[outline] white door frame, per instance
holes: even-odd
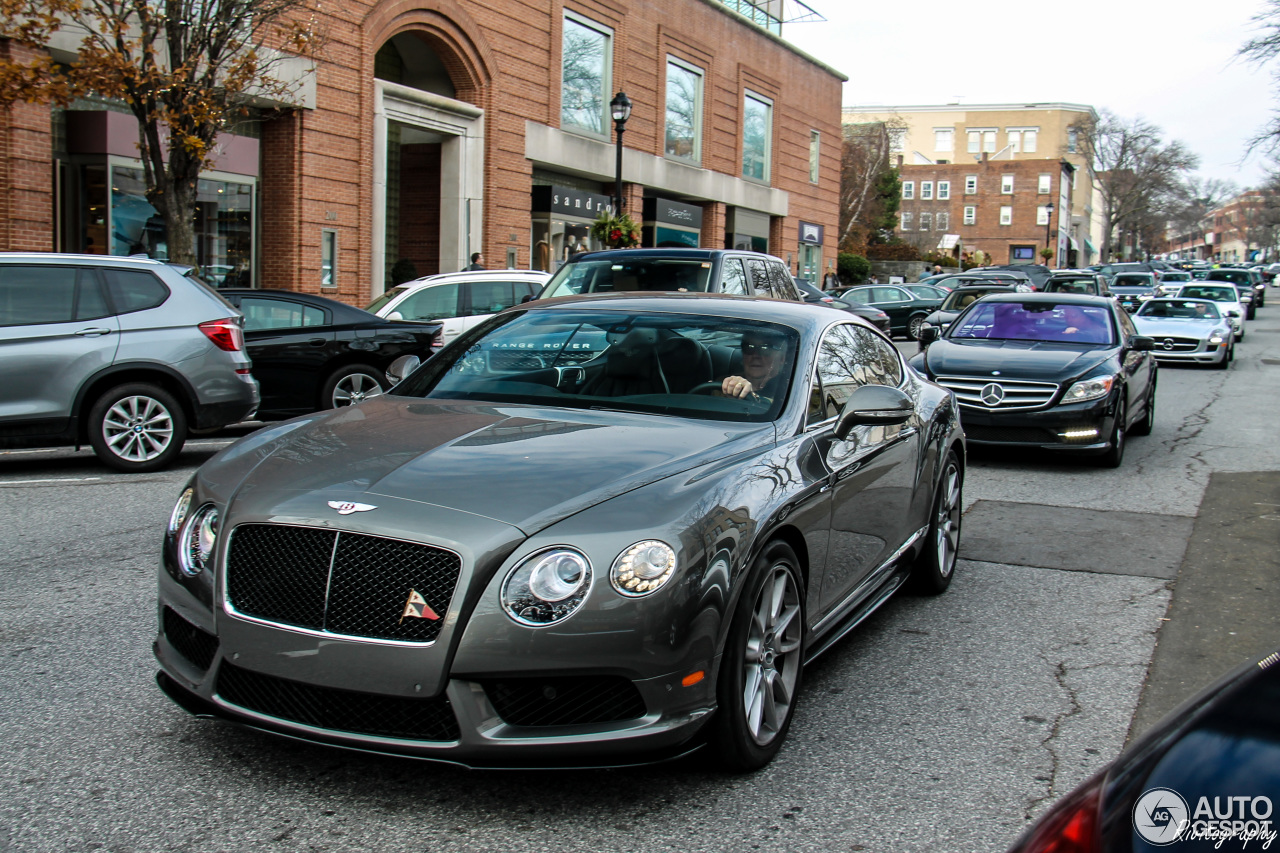
[[[484,138],[484,111],[470,104],[432,93],[376,79],[373,144],[373,190],[371,300],[385,291],[386,248],[387,151],[388,125],[393,121],[443,134],[446,138],[441,147],[440,188],[440,273],[465,269],[472,251],[479,251],[482,241]]]

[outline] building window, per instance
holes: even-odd
[[[1038,180],[1038,194],[1047,194],[1051,192],[1051,175],[1047,174],[1040,174]]]
[[[981,141],[981,133],[978,131],[968,131],[967,135],[968,141],[968,153],[979,153]]]
[[[936,226],[936,230],[945,232],[949,227],[949,213],[944,211],[945,212],[938,212],[935,217]]]
[[[1047,207],[1043,205],[1037,207],[1037,225],[1049,225],[1049,213]]]
[[[820,132],[816,131],[811,131],[810,140],[810,183],[818,183],[819,179],[820,149]]]
[[[934,186],[932,181],[922,181],[920,187],[921,191],[920,196],[922,200],[933,200],[933,190]]]
[[[932,230],[932,214],[928,212],[922,212],[920,218],[920,226],[919,230],[924,231],[928,231]]]
[[[770,181],[770,171],[772,123],[772,101],[748,91],[744,97],[743,118],[743,162],[742,173],[744,177],[764,182]]]
[[[1012,225],[1012,206],[1001,206],[999,224],[1003,226]]]
[[[965,178],[964,194],[976,194],[977,190],[977,175],[967,175]]]
[[[1001,175],[1001,194],[1013,194],[1014,188],[1014,176],[1010,174]]]
[[[937,185],[937,196],[938,200],[950,200],[950,181],[940,181]]]
[[[336,288],[336,242],[337,234],[335,230],[324,229],[321,235],[321,287],[328,288]]]
[[[906,181],[902,183],[902,198],[907,200],[914,199],[914,192],[915,186],[914,181]]]
[[[890,152],[899,153],[905,151],[905,145],[906,129],[892,129],[888,131]]]
[[[996,150],[996,131],[993,130],[983,131],[982,137],[983,139],[983,151],[989,153],[994,153]]]
[[[700,163],[700,145],[703,90],[703,75],[699,69],[669,57],[667,62],[665,152],[667,156]]]
[[[1078,139],[1079,132],[1077,128],[1073,127],[1068,129],[1067,138],[1067,149],[1069,153],[1077,153]]]
[[[913,216],[911,212],[901,212],[901,230],[905,232],[912,229],[913,220]]]
[[[940,152],[948,152],[953,150],[954,146],[954,131],[951,129],[934,129],[935,140],[934,149]]]
[[[1037,149],[1037,143],[1038,131],[1034,129],[1023,130],[1023,151],[1026,153],[1036,153]]]
[[[1016,154],[1020,152],[1021,148],[1021,131],[1009,130],[1007,133],[1008,145],[1012,154]]]
[[[974,225],[976,222],[976,206],[965,206],[963,213],[963,225]]]
[[[608,28],[567,12],[563,24],[562,59],[561,126],[576,128],[607,136],[609,117],[607,112],[609,99],[612,33]]]

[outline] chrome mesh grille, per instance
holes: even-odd
[[[239,614],[261,620],[346,636],[425,643],[436,640],[442,620],[402,616],[412,591],[416,591],[436,615],[443,617],[449,605],[462,567],[458,555],[436,547],[363,534],[271,524],[243,524],[233,529],[228,556],[226,579],[228,604]]]
[[[1002,411],[1041,408],[1052,402],[1060,385],[1053,383],[1006,379],[1002,377],[962,376],[939,376],[936,382],[952,390],[961,406],[986,411]],[[984,392],[992,386],[999,388],[1000,400],[993,404],[984,400]]]

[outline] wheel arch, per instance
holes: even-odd
[[[77,394],[72,414],[76,428],[76,442],[81,445],[88,440],[88,417],[94,401],[113,387],[134,382],[152,384],[171,394],[178,402],[188,423],[195,423],[194,391],[187,380],[176,371],[164,365],[145,363],[128,363],[120,365],[115,365],[89,378],[81,387]]]

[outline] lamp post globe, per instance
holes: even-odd
[[[624,92],[619,91],[610,102],[611,117],[615,124],[616,136],[616,162],[614,203],[615,215],[619,215],[622,211],[622,166],[623,136],[625,125],[631,113],[632,103]]]

